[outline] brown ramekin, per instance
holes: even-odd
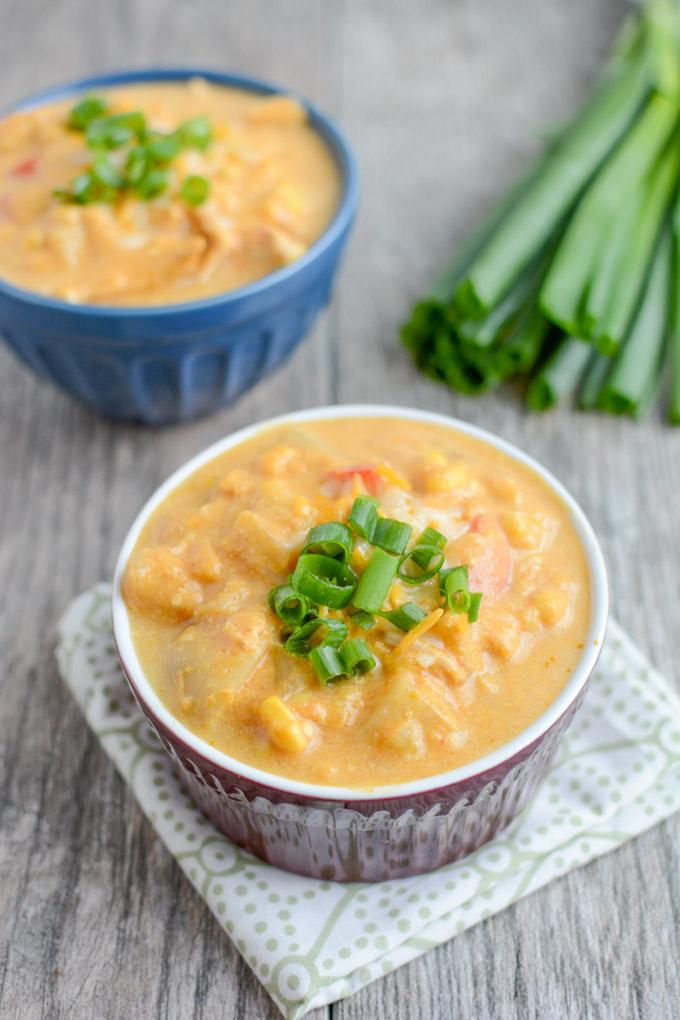
[[[560,740],[582,700],[604,639],[608,608],[607,579],[601,550],[589,523],[571,496],[543,467],[511,445],[478,428],[438,414],[379,405],[352,405],[317,409],[271,419],[231,435],[189,461],[158,489],[137,517],[123,545],[115,572],[113,592],[114,633],[120,660],[135,697],[177,766],[183,784],[217,829],[250,852],[278,867],[310,876],[339,881],[376,881],[427,872],[464,856],[488,841],[509,823],[533,795],[550,766]],[[136,655],[120,583],[126,565],[143,525],[162,500],[192,473],[220,453],[248,439],[263,427],[287,422],[350,417],[391,417],[437,424],[478,437],[534,470],[564,502],[588,561],[591,596],[590,625],[582,656],[562,691],[546,711],[518,736],[482,759],[448,772],[412,782],[363,790],[309,784],[270,774],[221,753],[191,732],[168,711],[148,681]]]

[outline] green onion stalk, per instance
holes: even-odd
[[[400,335],[421,372],[470,397],[492,389],[508,378],[524,377],[527,407],[541,412],[573,398],[580,408],[641,416],[659,389],[664,362],[671,364],[670,422],[680,424],[680,214],[676,210],[680,170],[680,5],[673,0],[649,0],[626,25],[592,94],[571,123],[561,131],[414,308]],[[676,295],[669,310],[668,291]]]

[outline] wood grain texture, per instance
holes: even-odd
[[[555,471],[581,502],[601,536],[609,564],[616,615],[662,670],[678,682],[677,646],[680,563],[680,434],[664,427],[658,414],[642,425],[565,412],[530,418],[510,392],[472,402],[417,377],[395,340],[395,328],[435,270],[534,151],[544,130],[568,115],[587,88],[626,9],[621,0],[389,0],[232,0],[228,3],[133,0],[94,5],[83,0],[3,0],[0,42],[0,101],[6,102],[53,81],[105,68],[155,62],[190,62],[239,69],[287,82],[338,116],[356,145],[363,181],[362,210],[333,307],[288,365],[224,413],[193,425],[158,432],[111,426],[34,379],[0,349],[0,624],[2,753],[0,851],[0,1016],[11,1018],[206,1018],[266,1018],[278,1015],[240,957],[159,843],[63,689],[52,663],[52,630],[57,617],[75,593],[110,573],[120,541],[140,503],[170,471],[209,442],[266,414],[337,400],[391,402],[449,412],[490,428],[519,444]],[[599,861],[582,868],[353,997],[313,1016],[340,1020],[570,1018],[669,1020],[678,1016],[680,999],[680,822],[677,817]]]

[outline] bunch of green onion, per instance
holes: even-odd
[[[143,200],[151,200],[166,191],[170,182],[169,165],[185,149],[205,150],[212,142],[212,129],[206,117],[197,117],[183,122],[172,132],[164,133],[150,129],[140,110],[111,115],[105,100],[96,96],[86,96],[70,110],[66,123],[68,128],[83,133],[87,145],[93,154],[91,164],[74,178],[67,188],[54,190],[54,195],[62,201],[80,204],[111,202],[124,193],[131,193]],[[199,206],[209,195],[210,183],[204,176],[188,175],[181,183],[179,193],[189,206]]]
[[[514,376],[527,379],[526,401],[531,410],[544,410],[572,396],[580,407],[639,417],[657,395],[665,364],[671,362],[670,422],[680,425],[680,145],[680,5],[673,0],[649,0],[639,14],[625,26],[606,69],[588,102],[568,127],[561,132],[479,232],[414,309],[400,335],[422,371],[465,394],[479,394]]]
[[[383,611],[382,607],[396,577],[407,585],[419,585],[437,575],[440,595],[446,608],[453,613],[465,613],[471,623],[478,619],[482,594],[468,591],[468,566],[444,567],[446,537],[429,526],[410,547],[412,528],[407,523],[379,516],[377,499],[361,495],[355,499],[347,523],[335,521],[318,525],[309,531],[294,569],[287,583],[274,587],[268,595],[268,605],[283,623],[281,637],[285,650],[291,655],[308,658],[322,684],[370,671],[378,664],[363,637],[350,639],[348,623],[367,631],[381,618],[406,633],[426,619],[427,615],[419,605],[409,600],[393,610]],[[370,559],[359,577],[350,565],[356,535],[372,546]],[[320,615],[320,607],[347,613],[343,616]]]

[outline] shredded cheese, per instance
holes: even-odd
[[[406,491],[410,491],[411,487],[408,481],[398,472],[387,463],[382,463],[376,466],[376,472],[383,480],[400,488]]]
[[[423,620],[410,631],[406,633],[399,643],[394,649],[392,653],[393,656],[401,654],[408,650],[417,639],[436,625],[441,618],[444,611],[442,607],[434,610]]]

